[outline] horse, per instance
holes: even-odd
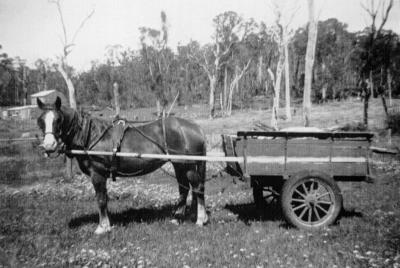
[[[75,157],[82,172],[90,177],[95,190],[99,215],[99,223],[94,234],[102,234],[110,231],[111,227],[107,209],[107,186],[107,178],[141,176],[154,171],[165,164],[168,160],[119,157],[116,156],[116,152],[128,152],[158,154],[206,155],[206,148],[205,135],[198,125],[188,120],[176,117],[166,117],[138,126],[131,125],[124,122],[114,124],[106,120],[94,117],[86,113],[79,113],[73,109],[63,106],[58,96],[53,104],[45,104],[38,97],[37,104],[42,112],[36,121],[43,134],[43,141],[40,146],[47,154],[64,153],[70,158]],[[206,169],[206,161],[178,160],[172,162],[179,187],[179,199],[174,214],[174,221],[180,221],[184,219],[188,192],[192,188],[192,209],[196,214],[196,224],[203,227],[208,221],[208,216],[205,209],[205,200],[204,196]],[[69,150],[79,150],[114,151],[114,156],[70,155]]]

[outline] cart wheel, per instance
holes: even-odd
[[[339,187],[333,179],[324,174],[312,172],[307,172],[295,177],[287,180],[282,188],[281,203],[283,213],[288,222],[299,228],[313,230],[332,224],[338,216],[342,207],[342,196]]]
[[[253,186],[253,194],[254,202],[257,208],[257,209],[261,211],[265,209],[266,206],[276,204],[278,200],[279,196],[278,191],[277,191],[272,187],[259,186],[255,186],[254,188]]]

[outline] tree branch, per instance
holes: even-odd
[[[63,31],[64,38],[63,45],[65,47],[68,43],[67,37],[67,33],[65,23],[63,16],[62,10],[61,7],[60,0],[49,0],[50,3],[54,3],[56,6],[59,14],[62,27]],[[64,53],[65,53],[65,49],[64,48]],[[63,55],[65,56],[69,55],[67,54],[68,55]]]
[[[377,32],[377,33],[381,33],[380,32],[387,21],[390,11],[393,5],[393,0],[390,0],[385,12],[384,11],[384,3],[382,0],[381,4],[382,2],[382,21],[380,26]]]
[[[92,11],[84,18],[79,26],[75,32],[71,41],[72,45],[74,43],[76,38],[78,34],[84,26],[87,21],[91,18],[95,11],[93,8]]]

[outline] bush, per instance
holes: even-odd
[[[392,134],[396,134],[394,133],[400,134],[400,112],[395,112],[397,113],[390,113],[387,118],[386,122],[389,129],[392,129]]]
[[[361,122],[350,122],[352,123],[348,123],[343,126],[342,126],[337,130],[344,131],[366,131],[367,129],[366,125]]]

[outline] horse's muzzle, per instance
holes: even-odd
[[[40,153],[42,153],[45,157],[49,157],[50,155],[51,154],[57,151],[58,145],[57,143],[55,146],[48,147],[50,146],[45,146],[43,143],[38,146]]]

